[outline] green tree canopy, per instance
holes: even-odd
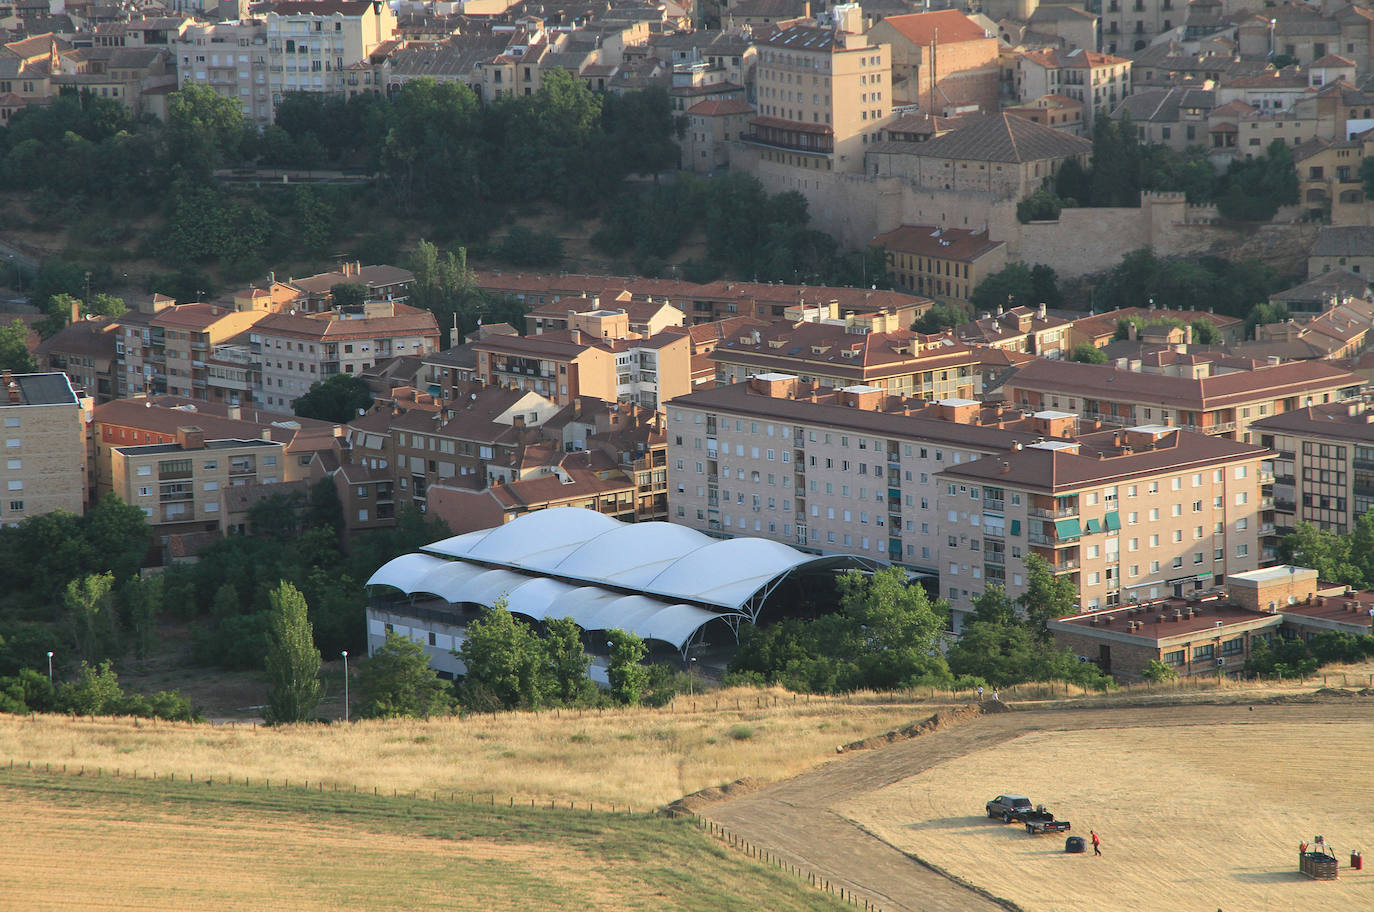
[[[1070,360],[1083,363],[1098,364],[1106,363],[1108,359],[1105,353],[1096,347],[1088,343],[1082,343],[1074,347]]]
[[[285,724],[306,721],[312,718],[323,693],[323,687],[319,677],[321,657],[315,646],[305,598],[292,583],[283,581],[270,594],[271,609],[269,647],[266,664],[270,686],[269,699],[263,716],[269,724]]]
[[[1029,553],[1023,557],[1027,590],[1018,598],[1018,602],[1030,626],[1031,633],[1039,644],[1049,643],[1052,636],[1048,628],[1048,621],[1075,613],[1078,608],[1077,603],[1078,595],[1077,588],[1069,577],[1055,575],[1046,561],[1037,554]]]
[[[353,374],[338,373],[322,381],[316,381],[305,394],[294,400],[293,411],[296,416],[340,423],[347,423],[371,408],[373,401],[372,394],[365,381]]]
[[[539,638],[527,624],[515,618],[506,607],[503,598],[467,628],[467,638],[455,653],[464,663],[466,671],[460,691],[460,701],[465,708],[480,711],[521,708],[536,709],[545,704],[550,684],[545,672],[545,653]]]
[[[36,367],[27,345],[30,330],[22,320],[16,318],[7,325],[0,325],[0,368],[18,373],[32,372]]]
[[[359,674],[359,688],[364,699],[357,715],[373,718],[393,718],[402,717],[425,718],[450,712],[455,704],[451,685],[439,678],[429,666],[429,659],[422,645],[389,631],[383,645],[374,650],[372,656],[362,662]]]

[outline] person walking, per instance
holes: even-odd
[[[984,690],[982,685],[977,685],[977,696],[980,703],[983,699],[984,695]]]
[[[1093,846],[1094,856],[1102,856],[1102,852],[1100,848],[1100,838],[1094,830],[1090,830],[1091,840]]]

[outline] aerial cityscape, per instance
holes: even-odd
[[[1368,911],[1369,771],[1374,763],[1374,11],[1369,0],[166,0],[0,0],[0,485],[0,807],[11,822],[0,909],[725,910],[911,912]]]

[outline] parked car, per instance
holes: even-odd
[[[1033,810],[1022,815],[1021,819],[1024,823],[1027,832],[1032,835],[1042,835],[1046,833],[1063,833],[1071,830],[1070,822],[1065,820],[1056,820],[1053,814],[1040,805]]]
[[[1000,795],[986,803],[987,817],[992,818],[1001,817],[1004,823],[1009,823],[1022,820],[1024,814],[1033,812],[1033,805],[1028,797],[1016,795]]]

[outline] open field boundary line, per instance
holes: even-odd
[[[867,912],[884,912],[883,907],[858,891],[832,881],[810,868],[795,864],[770,850],[759,847],[720,824],[699,815],[694,815],[694,820],[700,830],[731,848],[755,860],[778,868],[800,879],[806,880],[811,887],[828,893],[856,907],[861,907]],[[1016,906],[1007,906],[1010,912],[1022,912]]]
[[[299,780],[222,776],[197,776],[193,773],[141,773],[135,768],[118,768],[47,762],[38,765],[31,761],[19,762],[12,758],[6,763],[0,759],[0,772],[20,771],[77,777],[114,778],[132,781],[180,783],[210,787],[217,785],[269,791],[294,789],[298,792],[335,795],[362,795],[378,798],[402,799],[460,806],[523,808],[595,815],[635,816],[645,818],[668,816],[658,807],[636,812],[631,805],[555,799],[546,800],[485,792],[455,790],[387,789],[376,785],[370,790],[356,785],[341,787],[336,783],[304,779]]]
[[[905,856],[928,870],[969,891],[1011,912],[1024,912],[1023,908],[1014,902],[994,894],[984,888],[961,877],[913,853],[893,845],[859,822],[846,817],[845,821],[867,836],[880,842]]]

